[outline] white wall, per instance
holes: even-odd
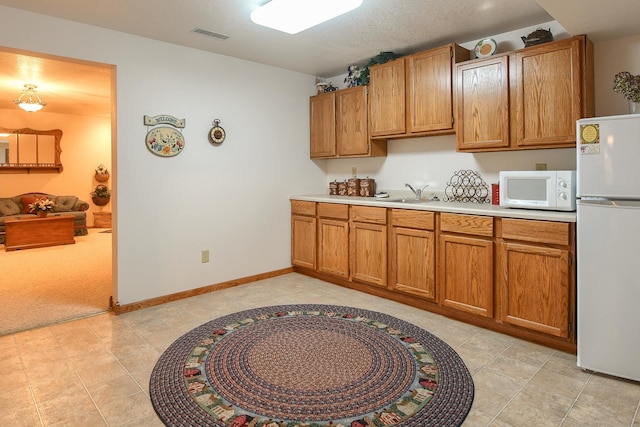
[[[595,72],[596,88],[595,92],[596,98],[596,115],[601,116],[624,114],[628,113],[628,101],[621,95],[612,91],[614,75],[619,72],[624,71],[628,71],[635,75],[640,74],[640,34],[633,36],[595,44],[594,48],[596,60],[595,67]]]
[[[497,182],[499,170],[534,170],[536,163],[546,163],[549,169],[575,169],[575,149],[536,150],[493,153],[459,153],[455,151],[455,135],[445,136],[392,140],[388,141],[388,156],[384,158],[360,159],[341,159],[326,161],[327,179],[325,186],[335,179],[341,181],[351,176],[352,167],[356,166],[360,177],[369,176],[375,178],[378,188],[388,190],[402,190],[405,183],[420,185],[429,184],[431,189],[438,193],[443,191],[455,171],[463,169],[478,171],[487,183]],[[619,71],[629,71],[635,74],[640,74],[640,36],[594,44],[596,115],[627,114],[627,104],[622,96],[614,93],[611,88],[614,74]],[[523,48],[523,44],[520,37],[534,31],[537,26],[492,36],[498,44],[497,53]],[[556,41],[570,36],[558,22],[552,21],[539,26],[546,29],[550,28]],[[345,74],[328,79],[334,86],[343,87]],[[460,44],[471,51],[478,40]]]
[[[117,272],[117,302],[126,304],[290,266],[289,194],[322,192],[324,185],[324,172],[309,159],[308,97],[315,91],[315,77],[205,52],[0,6],[0,45],[8,47],[117,65],[117,142],[114,148],[115,198],[111,203],[116,214]],[[161,158],[149,152],[143,143],[147,130],[143,123],[143,115],[167,114],[186,119],[184,151],[174,158]],[[214,119],[219,119],[227,132],[227,140],[219,148],[208,144],[207,135]],[[211,262],[200,263],[200,251],[210,249]],[[29,21],[30,31],[25,34],[22,25]]]

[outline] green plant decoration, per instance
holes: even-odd
[[[359,85],[368,85],[370,80],[370,72],[369,67],[375,65],[379,64],[383,64],[390,61],[398,58],[402,56],[402,55],[391,52],[379,52],[381,53],[371,58],[366,66],[361,70],[359,80]]]

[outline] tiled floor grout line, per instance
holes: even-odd
[[[578,401],[584,390],[592,379],[592,374],[590,374],[573,401],[562,420],[561,419],[560,426],[565,422],[565,421],[573,408]],[[632,419],[632,423],[633,425],[633,421]]]
[[[75,365],[71,359],[66,349],[62,346],[62,351],[65,353],[66,359],[70,364],[72,368],[74,373],[82,385],[87,395],[100,415],[106,426],[110,426],[99,406],[89,391],[89,390],[82,378],[79,374]],[[99,336],[97,336],[96,332],[91,328],[86,319],[81,319],[83,324],[85,324],[98,340],[102,343]]]
[[[27,373],[27,368],[25,364],[23,359],[22,350],[15,335],[12,338],[15,347],[18,352],[22,369],[27,381],[29,391],[31,398],[33,402],[33,405],[37,413],[39,421],[41,426],[44,426],[44,421],[40,409],[38,405],[29,375]]]
[[[112,354],[120,366],[124,369],[127,374],[136,384],[142,392],[144,394],[148,397],[150,397],[143,386],[135,377],[129,370],[126,366],[124,366],[120,358],[109,349],[107,348],[110,354]],[[131,326],[129,323],[125,322],[126,326],[130,330],[141,339],[148,344],[151,345],[146,339],[133,328]],[[88,326],[97,337],[101,344],[103,345],[105,344],[101,337],[95,333],[95,331],[89,323]]]
[[[483,372],[490,363],[494,361],[501,355],[509,349],[515,344],[513,343],[498,353],[487,363],[479,369],[476,373],[477,374]],[[482,332],[478,332],[475,334],[470,338],[462,343],[459,347],[460,347],[469,342],[474,338],[479,335],[482,335]]]
[[[543,369],[544,365],[548,362],[555,353],[554,351],[548,355],[546,359],[524,383],[511,397],[503,406],[497,413],[486,425],[486,427],[490,426],[500,415],[519,394],[529,383],[533,377],[539,373]],[[514,345],[514,343],[501,352],[497,354],[495,358],[492,361],[496,359]],[[491,363],[489,363],[484,366],[487,366]]]

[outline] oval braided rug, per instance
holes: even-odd
[[[150,380],[150,398],[158,415],[167,426],[268,427],[348,427],[401,426],[405,427],[458,426],[464,421],[473,401],[474,387],[470,373],[456,352],[440,339],[417,326],[385,314],[356,308],[327,305],[284,305],[247,310],[213,320],[183,335],[163,353],[154,368]]]

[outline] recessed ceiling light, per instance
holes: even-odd
[[[251,19],[254,23],[291,34],[295,34],[302,31],[355,9],[361,5],[364,0],[272,0],[251,13]]]

